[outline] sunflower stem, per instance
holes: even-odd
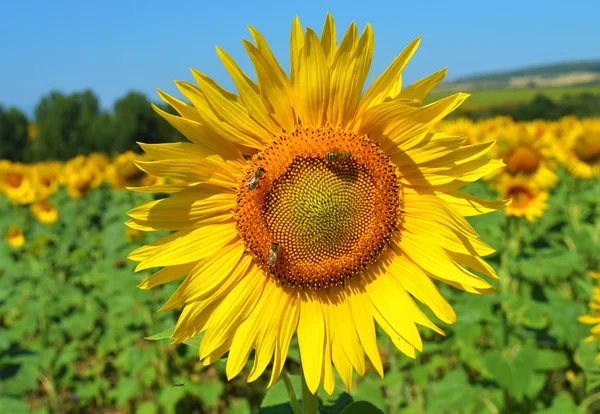
[[[282,378],[285,384],[290,400],[290,401],[294,414],[301,414],[300,404],[299,403],[295,391],[287,373],[285,367],[282,371]]]
[[[316,394],[313,394],[308,387],[303,372],[302,375],[302,382],[303,386],[302,395],[302,414],[314,414],[318,413],[318,400]]]

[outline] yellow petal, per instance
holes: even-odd
[[[143,289],[149,289],[154,287],[160,285],[176,280],[182,277],[187,276],[194,267],[196,263],[188,263],[186,264],[166,267],[160,270],[147,278],[136,287]]]
[[[383,379],[383,368],[381,358],[377,346],[377,342],[374,322],[373,317],[372,305],[367,295],[362,291],[358,289],[354,289],[349,293],[348,298],[352,315],[356,325],[356,329],[362,346],[374,367]]]
[[[330,79],[329,68],[324,54],[317,36],[314,31],[308,28],[306,32],[304,46],[300,54],[298,72],[298,78],[294,87],[295,95],[297,102],[295,106],[302,123],[314,126],[320,126],[324,124],[329,96],[329,85]]]
[[[136,268],[137,271],[154,267],[175,265],[193,262],[213,254],[237,237],[237,231],[234,221],[205,226],[194,230],[167,245],[162,249],[156,252],[151,256],[141,261]]]
[[[321,380],[323,357],[325,328],[324,323],[323,311],[316,295],[310,292],[303,292],[300,304],[301,307],[297,333],[304,378],[310,391],[314,394],[316,392]]]

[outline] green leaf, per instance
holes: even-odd
[[[472,404],[476,397],[476,391],[469,386],[466,375],[462,370],[455,370],[446,375],[438,382],[432,384],[432,392],[427,395],[427,413],[433,414],[451,411],[463,411],[468,412],[467,407]]]
[[[351,395],[346,392],[339,392],[335,400],[323,401],[323,408],[319,411],[323,414],[338,414],[342,412],[346,407],[354,402],[354,400]],[[332,396],[336,394],[335,390]]]
[[[124,378],[119,381],[117,386],[116,399],[117,406],[121,407],[131,400],[139,393],[140,389],[140,383],[136,380],[132,378]]]
[[[226,409],[226,414],[251,414],[252,410],[250,403],[247,399],[238,398],[231,401],[229,405]]]
[[[143,401],[137,405],[135,413],[138,414],[157,414],[158,412],[158,408],[155,402],[151,401]]]
[[[21,399],[8,397],[0,397],[0,407],[2,407],[2,411],[7,413],[16,414],[28,414],[29,410],[27,409],[27,405]]]
[[[149,340],[153,340],[153,341],[166,339],[170,339],[173,333],[175,328],[173,327],[167,329],[163,331],[144,338],[144,339]]]
[[[549,349],[537,349],[536,370],[561,370],[569,366],[569,361],[565,353],[561,351],[557,351]]]
[[[498,383],[512,394],[519,402],[524,397],[532,379],[535,370],[537,353],[536,349],[526,346],[516,346],[504,352],[498,350],[488,351],[484,356],[484,364],[487,370]]]
[[[380,414],[384,412],[369,402],[363,401],[356,401],[345,408],[342,412],[342,414]]]
[[[158,397],[158,401],[163,409],[161,412],[165,412],[169,414],[175,413],[176,404],[185,396],[185,392],[184,387],[177,387],[167,386],[160,391]]]
[[[199,349],[204,332],[201,332],[201,333],[183,342],[185,344],[189,346],[194,348]]]
[[[563,391],[558,394],[553,400],[551,406],[547,409],[538,411],[538,414],[583,414],[583,412],[574,402],[572,398],[568,393]]]
[[[186,391],[198,397],[205,406],[215,408],[217,407],[224,389],[224,383],[218,380],[212,380],[208,381],[203,381],[199,383],[193,383],[189,382],[184,385]]]
[[[289,413],[293,413],[293,411],[284,381],[280,378],[272,387],[268,389],[264,398],[262,401],[258,412],[262,414]],[[292,375],[288,374],[291,383],[298,399],[301,399],[302,383],[302,378],[297,375]]]
[[[381,410],[385,410],[385,400],[382,393],[382,388],[377,381],[375,381],[373,377],[376,374],[370,373],[365,376],[357,387],[352,390],[351,395],[355,401],[366,401],[372,404]]]

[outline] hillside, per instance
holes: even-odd
[[[490,89],[555,87],[564,87],[600,83],[600,60],[580,62],[571,62],[523,68],[523,69],[461,77],[444,82],[437,90],[442,91]]]

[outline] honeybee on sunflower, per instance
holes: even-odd
[[[175,82],[189,104],[160,91],[159,95],[179,113],[175,116],[155,107],[156,111],[189,139],[189,143],[142,145],[153,161],[135,161],[139,168],[153,175],[178,180],[174,183],[140,187],[134,191],[172,194],[130,210],[128,226],[145,231],[170,230],[174,233],[133,251],[128,258],[140,262],[135,270],[163,267],[139,285],[145,289],[183,278],[179,287],[161,311],[183,308],[171,339],[178,344],[203,332],[199,356],[206,366],[228,353],[226,372],[228,379],[240,373],[253,349],[256,355],[247,381],[254,381],[272,361],[270,386],[279,378],[293,336],[297,334],[305,382],[313,394],[321,383],[328,394],[334,392],[334,365],[347,389],[351,389],[353,372],[366,373],[365,353],[378,373],[384,372],[376,341],[375,323],[380,325],[400,351],[413,358],[423,347],[417,324],[443,334],[414,301],[427,305],[442,322],[453,323],[457,317],[432,280],[473,293],[492,293],[492,286],[468,268],[495,279],[497,274],[481,257],[495,251],[481,240],[464,217],[503,209],[505,202],[479,199],[459,191],[461,187],[505,166],[502,161],[483,158],[494,142],[465,145],[466,137],[433,131],[434,126],[469,96],[462,92],[424,106],[422,101],[445,76],[443,69],[405,87],[401,73],[421,41],[417,37],[363,93],[373,54],[374,36],[369,24],[360,35],[353,22],[338,43],[334,20],[328,15],[320,38],[311,28],[303,29],[297,17],[292,23],[290,75],[282,69],[261,33],[250,27],[253,42],[243,41],[255,69],[257,81],[251,79],[223,49],[216,50],[236,86],[237,94],[226,90],[200,71],[191,70],[196,83]],[[333,162],[324,155],[338,149],[348,151],[349,159]],[[247,186],[259,167],[264,171],[256,186]]]

